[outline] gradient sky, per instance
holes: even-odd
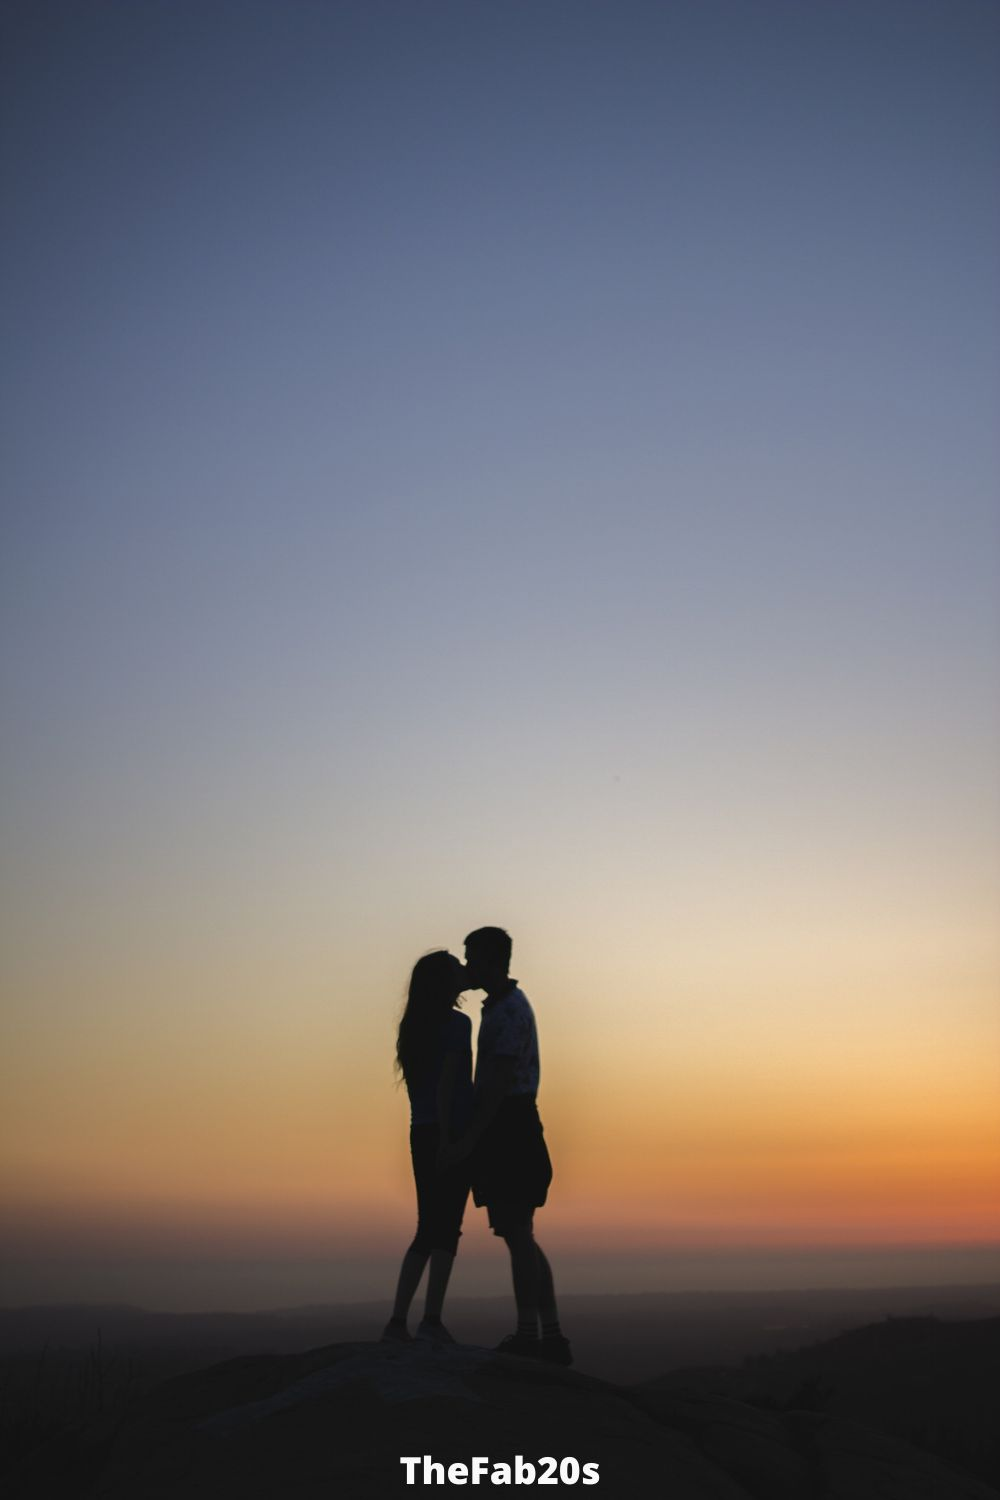
[[[338,1260],[331,1300],[373,1256],[393,1257],[412,1231],[405,1102],[392,1085],[392,1035],[409,966],[484,921],[507,925],[542,1036],[542,1108],[557,1170],[545,1241],[588,1260],[595,1291],[604,1251],[663,1265],[671,1254],[980,1246],[1000,1242],[1000,530],[999,9],[987,0],[794,3],[790,0],[280,0],[9,2],[2,7],[3,445],[2,737],[3,1171],[10,1299],[86,1289],[153,1297],[136,1266]],[[503,1291],[504,1271],[477,1220],[468,1232]],[[208,1295],[177,1272],[174,1301]]]

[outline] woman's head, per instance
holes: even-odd
[[[464,987],[465,969],[459,959],[446,950],[434,950],[422,956],[414,966],[408,986],[408,1006],[414,1003],[421,1005],[447,1001],[446,1008],[452,1006]]]
[[[444,950],[435,950],[421,957],[414,966],[409,983],[405,1009],[399,1025],[396,1054],[397,1063],[407,1083],[414,1083],[432,1062],[436,1048],[441,1024],[466,986],[464,966],[455,956]]]

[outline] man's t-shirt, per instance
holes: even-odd
[[[508,1095],[537,1096],[540,1072],[538,1041],[534,1015],[527,997],[515,983],[504,995],[484,1001],[478,1039],[476,1070],[476,1085],[482,1085],[490,1065],[487,1060],[493,1057],[514,1057],[515,1065]]]
[[[452,1130],[459,1130],[465,1127],[471,1114],[472,1096],[471,1021],[464,1013],[452,1009],[442,1024],[438,1046],[429,1069],[413,1086],[408,1085],[411,1107],[411,1121],[413,1125],[437,1124],[437,1092],[445,1059],[448,1054],[457,1054],[458,1062],[451,1116]]]

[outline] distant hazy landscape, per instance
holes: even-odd
[[[377,1303],[389,1296],[398,1268],[398,1248],[370,1247],[364,1254],[335,1245],[321,1246],[308,1256],[242,1254],[229,1257],[199,1253],[196,1243],[173,1253],[135,1255],[94,1246],[85,1254],[75,1242],[58,1256],[42,1243],[22,1242],[11,1232],[0,1268],[0,1295],[7,1306],[125,1304],[163,1312],[192,1313],[224,1310],[247,1313],[306,1305]],[[712,1246],[690,1249],[580,1248],[545,1224],[545,1243],[558,1267],[561,1293],[727,1293],[819,1290],[845,1288],[974,1287],[995,1282],[1000,1274],[1000,1248],[995,1244],[792,1247]],[[507,1266],[484,1222],[469,1212],[451,1287],[452,1298],[490,1297],[508,1290]],[[410,1225],[400,1229],[399,1247],[408,1241]]]
[[[579,1371],[625,1383],[652,1378],[683,1366],[727,1364],[755,1355],[793,1349],[887,1317],[931,1317],[968,1320],[1000,1316],[1000,1283],[969,1287],[850,1289],[764,1292],[568,1295],[563,1299],[564,1323],[572,1335]],[[113,1366],[131,1361],[135,1375],[155,1372],[157,1377],[243,1354],[290,1352],[331,1343],[378,1339],[388,1308],[382,1301],[309,1306],[251,1313],[169,1314],[125,1306],[40,1306],[0,1310],[0,1358],[5,1373],[23,1362],[96,1357]],[[449,1308],[449,1327],[461,1342],[492,1345],[508,1332],[511,1315],[508,1297],[454,1299]]]

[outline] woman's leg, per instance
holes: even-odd
[[[405,1252],[402,1262],[397,1285],[392,1317],[394,1321],[405,1321],[428,1260],[428,1253],[411,1248]]]
[[[436,1152],[437,1132],[434,1126],[413,1126],[410,1133],[410,1146],[417,1201],[417,1227],[416,1236],[404,1255],[399,1273],[391,1322],[399,1329],[405,1328],[405,1321],[430,1256],[426,1224],[429,1186],[433,1183],[433,1163]]]
[[[437,1248],[430,1253],[430,1268],[428,1280],[424,1315],[425,1319],[440,1319],[443,1304],[455,1257],[451,1251]]]
[[[435,1174],[433,1184],[427,1196],[427,1214],[429,1229],[434,1247],[431,1252],[424,1319],[433,1323],[439,1321],[461,1234],[461,1226],[469,1191],[468,1180],[463,1167]]]

